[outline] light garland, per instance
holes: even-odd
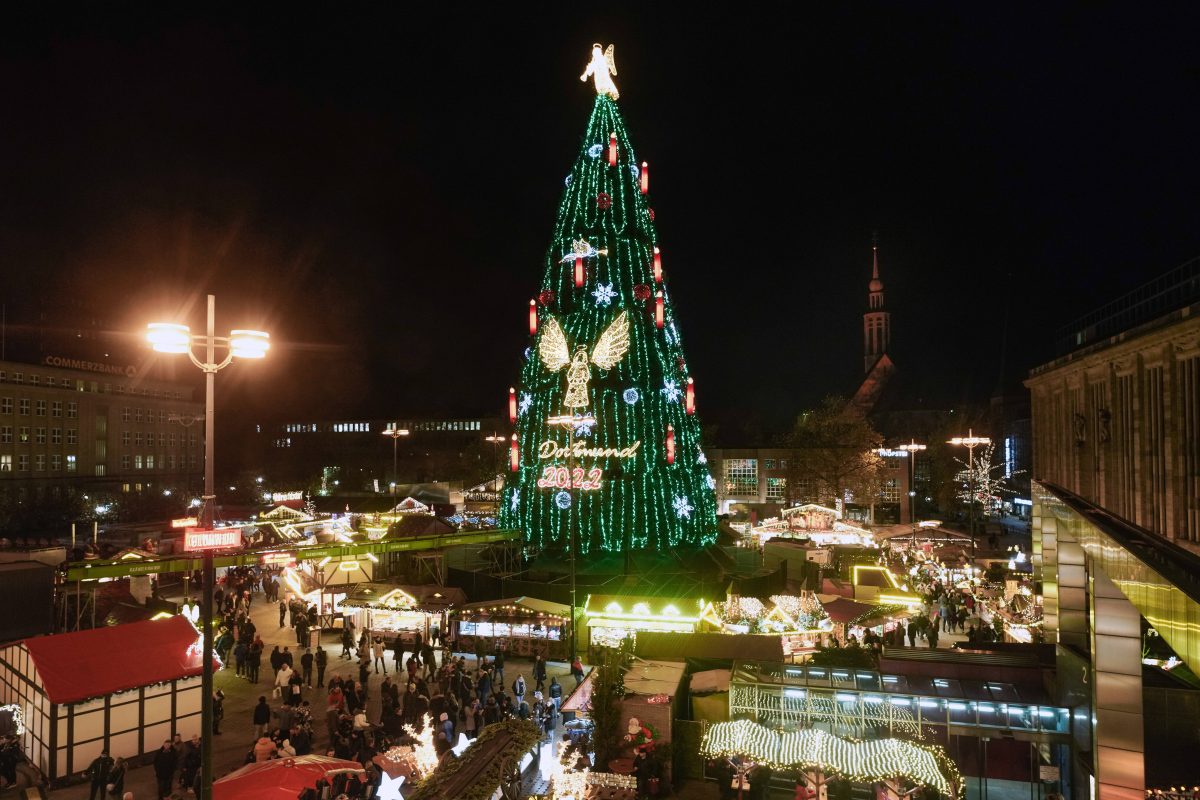
[[[24,716],[22,707],[17,704],[0,705],[0,713],[5,711],[10,712],[15,735],[19,736],[24,734],[26,730],[24,722]]]
[[[715,723],[705,735],[699,753],[706,758],[723,758],[735,756],[768,765],[775,769],[813,769],[836,773],[854,782],[876,782],[900,777],[953,799],[957,798],[961,782],[957,769],[941,747],[921,745],[898,739],[859,741],[844,739],[817,729],[779,733],[750,720]]]
[[[429,776],[438,766],[438,755],[434,746],[435,730],[431,716],[427,713],[423,718],[423,730],[418,732],[408,725],[403,726],[402,730],[416,740],[416,744],[411,750],[412,759],[422,779]],[[387,751],[390,758],[391,751]]]

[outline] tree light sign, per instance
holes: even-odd
[[[542,488],[579,489],[585,491],[597,490],[601,488],[603,475],[603,470],[599,468],[593,468],[589,470],[579,467],[571,469],[565,466],[548,466],[543,469],[542,476],[537,482],[538,487]]]

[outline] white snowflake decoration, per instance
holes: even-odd
[[[705,476],[705,482],[709,490],[715,490],[716,482],[711,474]]]
[[[660,390],[664,395],[668,402],[677,402],[681,396],[681,391],[676,381],[668,379],[664,381],[664,388]]]
[[[680,518],[690,518],[692,512],[695,508],[689,503],[689,498],[685,495],[676,495],[673,501],[673,506],[676,513]]]
[[[592,429],[596,422],[594,417],[589,418],[581,414],[575,415],[574,430],[574,435],[578,436],[587,437],[591,435]]]
[[[630,405],[636,404],[640,398],[640,392],[635,388],[626,388],[622,395],[625,402]]]
[[[596,300],[597,305],[608,307],[617,295],[611,282],[608,284],[597,284],[597,288],[592,293]]]
[[[632,176],[635,180],[639,178],[640,174],[640,168],[635,164],[630,164],[630,171]]]
[[[531,407],[533,400],[531,393],[521,393],[518,409],[519,415],[524,415]]]
[[[701,450],[697,458],[697,463],[702,464],[707,464],[707,458],[704,452]]]
[[[510,497],[510,508],[513,513],[517,512],[519,508],[519,493],[515,488]]]
[[[599,157],[604,147],[600,144],[594,144],[588,148],[587,152],[588,156],[594,159]]]

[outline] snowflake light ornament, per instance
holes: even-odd
[[[685,495],[675,495],[673,502],[673,507],[677,515],[681,518],[690,518],[692,512],[695,508],[689,503],[689,498]]]
[[[597,284],[597,288],[592,293],[596,300],[597,305],[608,307],[617,295],[611,282],[607,284]]]
[[[519,509],[519,493],[515,488],[510,497],[510,508],[513,513],[516,513]]]
[[[595,144],[588,148],[587,152],[588,156],[594,159],[599,157],[604,147],[600,144]]]
[[[572,183],[573,179],[572,175],[568,174],[564,180],[564,186],[569,189]]]
[[[705,476],[705,482],[709,490],[715,490],[716,486],[716,482],[711,474]]]
[[[628,388],[623,392],[622,396],[625,402],[630,405],[636,404],[640,398],[640,393],[638,389],[634,388]]]
[[[664,388],[660,390],[664,395],[668,402],[678,402],[682,393],[676,381],[669,379],[664,381]]]
[[[520,398],[518,409],[519,415],[524,415],[531,407],[533,400],[531,393],[522,392]]]
[[[572,501],[571,495],[565,491],[559,491],[554,498],[555,503],[559,509],[564,510],[570,508]]]
[[[592,429],[596,423],[596,418],[580,414],[576,414],[573,426],[575,436],[587,437],[591,435]]]
[[[704,452],[701,449],[697,458],[697,464],[707,464],[707,458]]]
[[[639,178],[640,174],[640,168],[635,164],[630,164],[630,171],[632,176],[635,180]]]

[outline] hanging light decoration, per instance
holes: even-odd
[[[640,193],[644,195],[648,193],[648,184],[649,180],[648,173],[648,162],[643,161],[641,166],[640,179]]]
[[[666,434],[665,445],[666,461],[668,465],[673,465],[675,460],[675,435],[673,425],[668,424]]]
[[[508,399],[508,413],[510,421],[510,424],[516,424],[518,413],[517,399],[514,387],[510,387]]]
[[[585,271],[584,260],[580,255],[574,258],[574,283],[576,288],[583,288],[585,281]]]
[[[655,321],[657,329],[662,329],[664,326],[664,300],[662,291],[656,292],[655,307]]]
[[[694,381],[690,376],[687,380],[685,394],[685,407],[687,415],[694,415],[695,411],[695,404]]]
[[[519,446],[517,436],[514,432],[511,438],[510,451],[510,471],[517,472],[519,468]]]
[[[617,145],[617,135],[613,131],[610,135],[608,150],[608,159],[610,167],[615,167],[617,164],[617,154],[618,150]]]
[[[660,249],[656,246],[653,249],[653,273],[655,284],[662,284],[662,262]]]
[[[531,299],[529,302],[529,329],[530,335],[536,335],[538,328],[538,320],[536,300]]]

